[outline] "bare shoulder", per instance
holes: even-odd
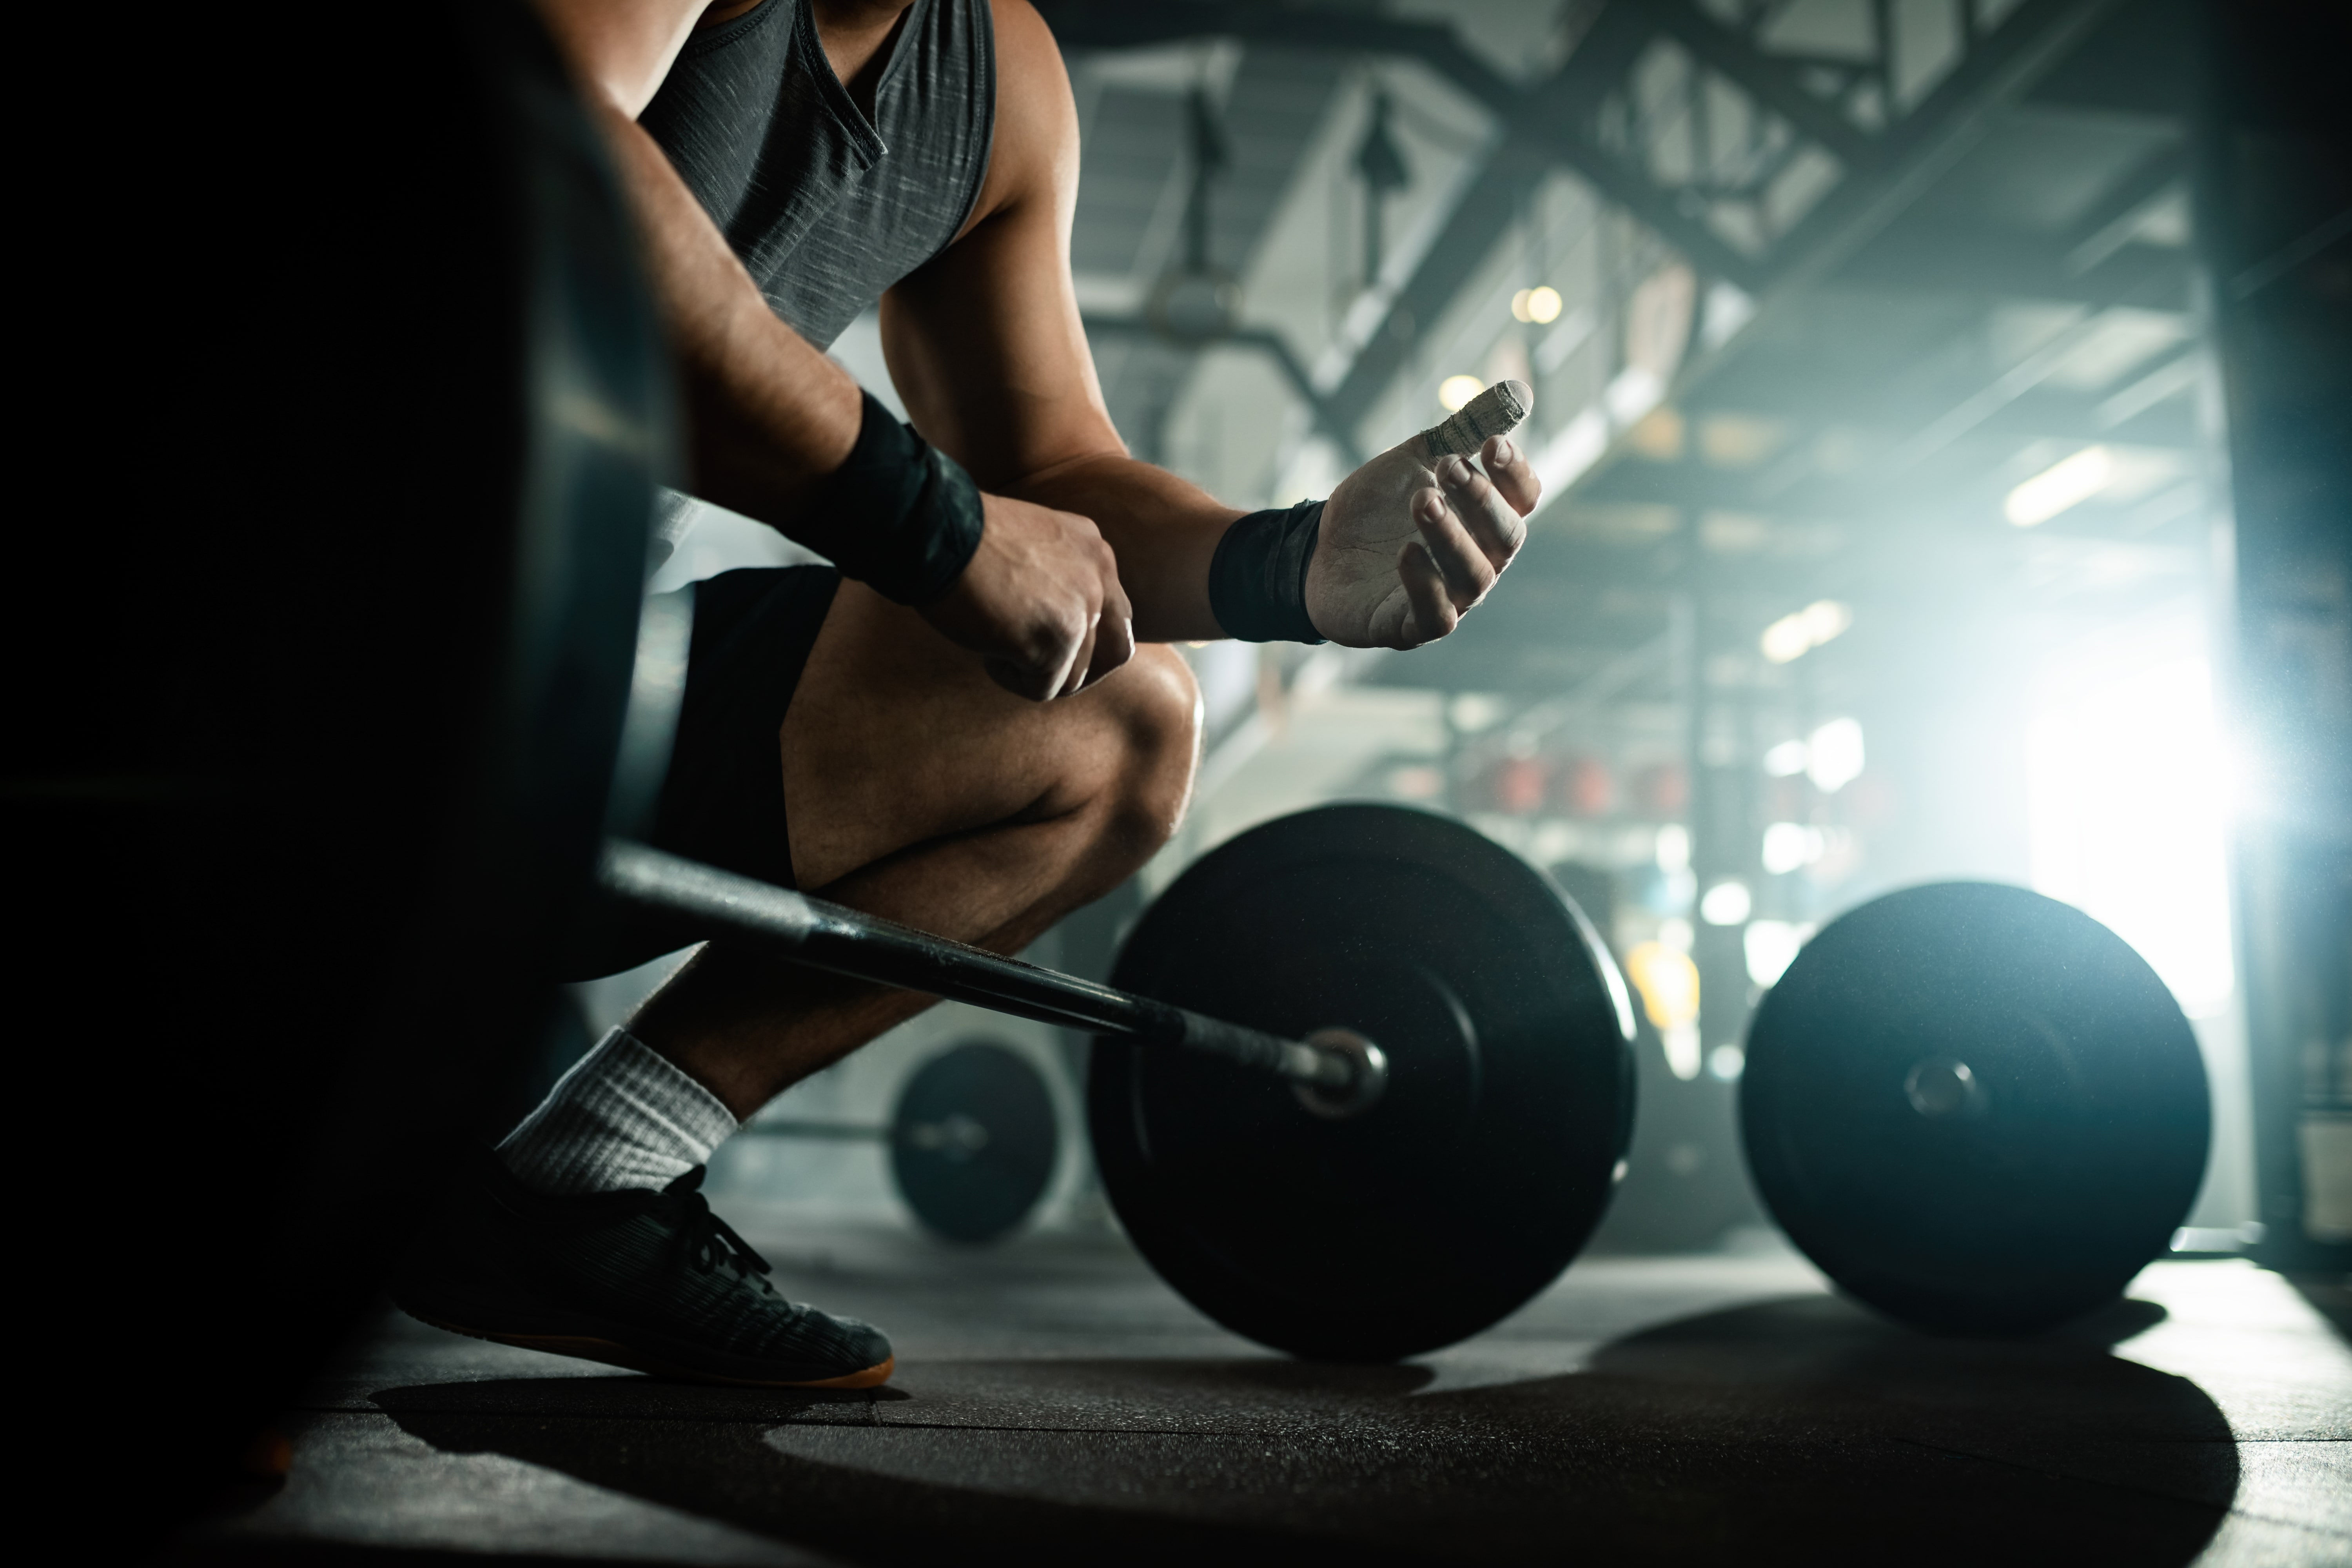
[[[1078,166],[1078,128],[1075,103],[1060,49],[1048,26],[1028,0],[991,0],[996,75],[994,122],[990,167],[965,233],[982,221],[1025,207],[1042,206],[1049,212],[1074,203]]]
[[[1030,0],[990,0],[1001,71],[1046,72],[1048,77],[1027,76],[1023,85],[1036,86],[1049,79],[1058,83],[1066,96],[1067,84],[1059,48],[1048,26]]]
[[[653,97],[706,9],[715,9],[710,0],[534,0],[539,15],[583,85],[593,96],[601,96],[627,118],[634,119]]]

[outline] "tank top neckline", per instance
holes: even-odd
[[[887,41],[891,53],[875,84],[876,112],[870,117],[858,106],[833,66],[815,25],[812,0],[762,0],[761,4],[715,28],[690,37],[681,55],[700,58],[755,36],[766,20],[783,10],[792,13],[795,45],[810,62],[806,75],[816,86],[828,110],[845,132],[851,134],[866,161],[887,153],[877,124],[884,94],[891,90],[910,51],[906,46],[933,0],[913,0],[895,29],[896,37]]]

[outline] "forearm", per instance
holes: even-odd
[[[1134,634],[1139,641],[1210,640],[1225,637],[1212,611],[1208,590],[1210,563],[1227,527],[1243,513],[1164,469],[1119,454],[1102,454],[1061,464],[1008,486],[1007,494],[1092,519],[1118,560],[1119,578],[1135,611]]]
[[[842,465],[857,438],[862,415],[861,392],[853,379],[775,316],[724,239],[650,136],[634,121],[607,107],[599,116],[641,222],[646,265],[673,347],[686,417],[690,486],[697,495],[798,537],[798,525],[815,486]]]

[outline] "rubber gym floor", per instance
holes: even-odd
[[[2352,1563],[2352,1366],[2343,1282],[2296,1281],[2234,1259],[2156,1263],[2116,1306],[2066,1331],[2020,1343],[1934,1339],[1887,1323],[1832,1294],[1801,1257],[1775,1247],[1703,1258],[1586,1258],[1522,1312],[1471,1342],[1399,1366],[1308,1365],[1267,1352],[1199,1317],[1118,1240],[1039,1234],[976,1252],[873,1231],[761,1233],[756,1213],[741,1216],[788,1293],[886,1325],[900,1355],[893,1384],[871,1394],[777,1393],[690,1386],[457,1337],[383,1310],[285,1419],[294,1461],[282,1487],[230,1497],[172,1553],[178,1562],[656,1562],[694,1563],[936,1563],[978,1554],[1126,1563],[1430,1561]]]

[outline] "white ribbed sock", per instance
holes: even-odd
[[[687,1073],[619,1027],[614,1029],[557,1083],[544,1101],[498,1146],[506,1168],[524,1184],[548,1195],[575,1195],[631,1188],[657,1189],[707,1160],[740,1125],[719,1100]]]

